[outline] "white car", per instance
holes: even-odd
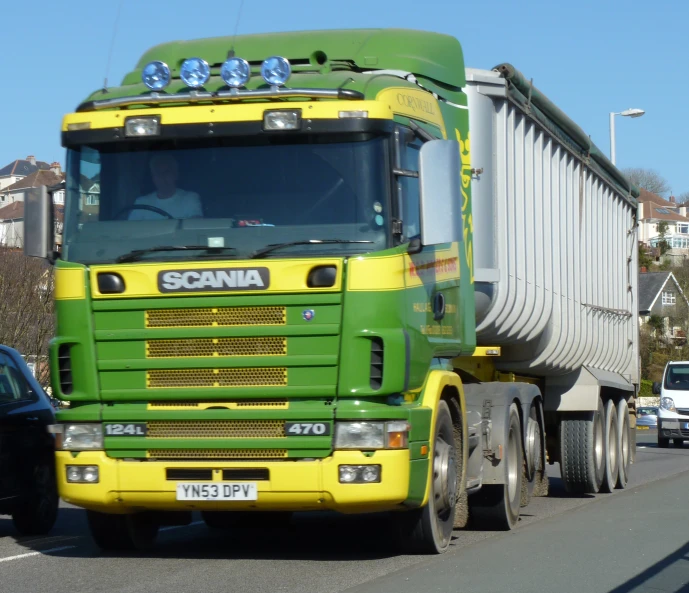
[[[689,440],[689,361],[676,361],[667,363],[663,376],[662,382],[654,382],[653,387],[653,393],[660,396],[660,405],[658,409],[658,447],[667,448],[672,438],[674,445],[679,447],[683,446],[684,440]]]

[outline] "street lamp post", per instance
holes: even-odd
[[[634,118],[644,115],[645,111],[641,109],[631,108],[621,112],[610,112],[610,158],[612,163],[615,164],[616,160],[615,133],[615,125],[614,116],[619,115]]]

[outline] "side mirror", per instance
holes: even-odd
[[[28,189],[25,195],[24,212],[24,252],[26,256],[48,259],[52,261],[54,257],[54,217],[52,199],[52,194],[45,186]]]
[[[460,147],[456,140],[436,140],[425,142],[420,150],[419,161],[420,221],[420,236],[422,245],[434,245],[462,241],[462,211]]]
[[[659,395],[661,392],[661,383],[659,382],[653,382],[652,387],[652,393],[656,395]]]

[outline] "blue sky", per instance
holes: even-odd
[[[617,166],[653,168],[669,181],[674,195],[689,191],[689,167],[687,161],[689,119],[683,110],[689,96],[689,77],[687,73],[689,3],[672,0],[639,1],[477,0],[473,2],[429,0],[301,0],[294,2],[274,0],[245,0],[238,34],[311,29],[375,27],[397,27],[429,30],[455,35],[463,45],[467,67],[490,68],[505,61],[514,64],[590,135],[603,152],[609,154],[609,112],[639,107],[647,112],[639,119],[616,117]],[[3,24],[3,90],[0,96],[0,167],[15,159],[33,155],[40,160],[65,162],[59,134],[62,116],[103,83],[119,0],[113,2],[37,0],[31,3],[5,2],[1,12]],[[146,49],[161,42],[232,34],[241,0],[122,0],[121,13],[108,75],[111,86],[119,83]]]

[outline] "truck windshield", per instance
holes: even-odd
[[[689,390],[689,364],[673,364],[668,367],[665,380],[665,389],[674,390]]]
[[[292,257],[297,255],[350,255],[387,248],[390,244],[390,167],[386,137],[303,137],[287,139],[283,138],[223,139],[147,143],[142,140],[73,147],[68,150],[67,183],[62,259],[88,264],[111,263],[134,251],[141,251],[136,260],[154,261],[216,257],[243,258],[269,245],[296,243],[281,249],[272,250],[265,257]]]

